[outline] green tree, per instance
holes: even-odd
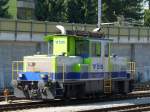
[[[58,21],[65,21],[73,23],[86,23],[93,24],[97,23],[97,11],[98,7],[97,0],[36,0],[35,10],[35,14],[38,20]],[[103,22],[112,22],[117,21],[117,17],[120,16],[124,16],[126,20],[127,19],[140,20],[143,18],[142,7],[143,0],[102,0],[102,18]]]
[[[143,2],[148,3],[148,7],[150,10],[150,0],[146,0]]]
[[[97,21],[97,0],[68,0],[67,7],[67,18],[68,22],[78,23],[82,23],[95,24]]]
[[[75,23],[85,23],[85,16],[84,15],[85,13],[84,0],[69,0],[67,4],[67,15],[66,13],[68,22]]]
[[[44,21],[48,20],[49,10],[49,5],[48,0],[36,0],[35,3],[35,15],[38,20],[40,20]]]
[[[86,12],[85,10],[85,23],[92,24],[98,23],[97,22],[97,0],[84,0],[86,1],[85,4],[86,7],[85,8]]]
[[[125,0],[121,3],[124,5],[123,10],[123,14],[125,18],[131,18],[135,20],[141,20],[143,17],[144,13],[142,12],[143,8],[143,0]]]
[[[53,21],[57,22],[60,21],[64,21],[65,19],[65,1],[63,0],[36,0],[35,5],[35,15],[38,20],[42,20],[45,21],[45,20],[49,21]]]
[[[103,0],[103,14],[104,14],[103,18],[105,22],[109,22],[116,21],[118,16],[122,15],[126,18],[124,19],[131,18],[129,19],[139,20],[143,18],[142,8],[143,8],[142,6],[143,0]]]
[[[9,18],[10,16],[8,12],[8,10],[9,6],[7,5],[9,1],[10,0],[0,0],[0,17],[3,18]]]
[[[65,1],[63,0],[49,0],[49,21],[59,21],[57,22],[61,21],[65,21]]]
[[[112,22],[117,21],[117,17],[123,16],[126,20],[135,20],[137,21],[142,19],[143,18],[142,7],[143,0],[102,0],[102,21],[105,22]],[[69,0],[68,3],[67,10],[67,16],[68,22],[81,23],[91,23],[89,24],[97,23],[97,9],[98,7],[97,0]]]
[[[144,25],[146,26],[150,26],[150,10],[148,9],[149,10],[145,10],[144,19]]]
[[[150,4],[150,0],[145,0],[145,3],[148,3],[148,7],[149,9],[146,9],[144,12],[144,25],[150,27]]]
[[[116,4],[120,4],[121,3],[117,1],[119,0],[115,1],[117,0],[103,0],[103,4],[102,7],[103,5],[102,10],[102,15],[103,13],[102,20],[105,22],[109,22],[116,21],[117,16],[116,16],[115,12],[116,14],[116,9],[114,9],[114,5]],[[121,5],[116,5],[119,6]]]

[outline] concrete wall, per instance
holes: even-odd
[[[47,44],[46,44],[42,42],[41,43],[35,42],[22,42],[6,41],[0,41],[0,90],[1,88],[10,87],[11,83],[12,75],[11,69],[12,71],[12,61],[16,61],[24,59],[23,58],[23,56],[28,55],[32,55],[36,53],[38,51],[42,51],[42,53],[47,53],[46,48],[47,50]]]
[[[122,56],[125,57],[123,56],[130,58],[131,54],[131,48],[130,44],[118,44],[116,43],[111,45],[112,48],[111,53],[114,54],[119,55],[117,56]]]
[[[140,43],[138,44],[113,44],[112,47],[112,52],[113,54],[117,54],[119,56],[123,56],[127,57],[131,60],[136,62],[136,73],[135,77],[138,82],[141,82],[150,81],[150,44],[146,43],[148,44],[143,44],[145,43],[141,44]]]
[[[142,66],[140,67],[146,66],[150,66],[150,44],[136,44],[135,47],[135,58],[137,66],[139,67]]]
[[[119,56],[123,56],[127,57],[131,60],[136,61],[136,66],[139,67],[150,66],[150,44],[143,44],[145,43],[141,44],[119,44],[115,43],[117,44],[112,44],[112,54],[117,54]]]

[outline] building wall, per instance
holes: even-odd
[[[5,41],[0,41],[0,90],[6,87],[11,87],[12,73],[12,61],[18,61],[23,59],[23,56],[31,55],[36,54],[37,51],[41,51],[42,49],[42,53],[46,53],[48,52],[44,49],[47,48],[47,44],[46,44],[42,42],[40,43],[41,45],[40,50],[38,47],[39,43],[37,42],[21,42]]]
[[[114,54],[118,55],[119,56],[128,57],[130,60],[131,54],[131,48],[130,44],[120,44],[114,43],[116,44],[112,44],[111,47],[112,48],[111,53]]]
[[[137,64],[136,62],[137,66],[141,67],[139,66],[150,66],[150,51],[149,53],[150,48],[150,44],[136,44],[135,47],[135,53],[136,57],[135,55],[135,60],[137,60]]]
[[[112,54],[118,54],[116,55],[121,56],[128,57],[131,61],[132,56],[133,57],[133,61],[137,62],[136,63],[136,66],[139,67],[150,66],[150,59],[149,61],[150,57],[150,51],[149,53],[150,48],[150,44],[113,44],[112,47]],[[133,51],[132,49],[132,45],[134,46]]]
[[[138,43],[140,44],[113,44],[112,47],[113,47],[112,49],[112,53],[117,54],[119,56],[123,56],[127,57],[133,61],[135,61],[136,67],[136,72],[135,77],[136,81],[141,82],[143,82],[150,81],[150,51],[149,53],[150,48],[150,44],[146,43],[148,44],[140,43],[142,44]]]
[[[20,19],[34,19],[34,9],[35,7],[34,0],[18,0],[17,5],[17,18]]]

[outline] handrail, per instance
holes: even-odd
[[[23,61],[20,61],[16,62],[18,61],[13,61],[12,64],[12,80],[16,79],[15,78],[15,75],[18,75],[18,72],[22,72],[24,70],[19,70],[19,67],[20,63],[23,64]],[[15,65],[16,65],[16,66],[15,67]],[[16,69],[15,70],[15,68],[16,68]]]
[[[63,74],[63,83],[65,80],[65,76],[66,70],[66,66],[63,62],[63,72],[62,70]]]
[[[13,61],[12,64],[12,80],[16,79],[15,78],[15,75],[18,75],[19,72],[23,72],[24,70],[24,63],[36,63],[34,62],[41,63],[46,62],[47,64],[47,61]],[[23,68],[20,68],[20,64],[21,66]]]

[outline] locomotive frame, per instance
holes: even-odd
[[[25,98],[48,99],[52,99],[61,98],[59,99],[68,98],[82,98],[86,96],[98,96],[104,94],[126,94],[132,91],[133,87],[135,70],[135,62],[129,62],[124,58],[116,58],[116,56],[111,56],[111,45],[112,39],[105,39],[101,33],[77,32],[68,35],[49,35],[45,37],[46,41],[53,46],[53,55],[41,55],[25,56],[23,61],[14,61],[12,65],[12,72],[13,81],[14,93],[16,97]],[[117,67],[118,71],[114,68]],[[21,68],[19,65],[21,62]]]

